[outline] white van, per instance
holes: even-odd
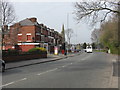
[[[87,54],[88,53],[92,53],[92,46],[87,46],[86,49]]]

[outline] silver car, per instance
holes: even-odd
[[[0,72],[4,72],[5,70],[5,61],[4,61],[0,59]]]

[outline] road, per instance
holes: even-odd
[[[100,52],[94,52],[92,53],[83,53],[77,56],[71,57],[57,61],[39,64],[33,65],[17,68],[7,70],[4,74],[3,72],[3,83],[2,87],[5,88],[108,88],[110,87],[110,83],[112,72],[112,60],[111,55]]]

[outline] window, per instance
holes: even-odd
[[[22,36],[18,36],[18,41],[21,41],[22,40]]]
[[[27,35],[27,40],[31,40],[31,35]]]
[[[50,36],[50,31],[48,31],[48,36]]]
[[[46,37],[46,42],[48,42],[48,37]]]
[[[31,33],[27,33],[26,35],[27,37],[27,41],[31,41],[32,40]]]
[[[41,31],[42,34],[44,34],[43,29]]]
[[[44,41],[44,35],[41,35],[41,41]]]
[[[39,41],[40,41],[40,35],[36,35],[36,40]]]
[[[22,34],[18,34],[18,41],[21,41],[22,39]]]

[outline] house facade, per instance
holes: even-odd
[[[17,23],[14,23],[16,24],[10,26],[10,30],[7,31],[9,31],[7,35],[4,39],[3,42],[4,40],[5,46],[4,45],[5,49],[6,50],[10,48],[11,49],[16,49],[16,48],[24,52],[25,52],[32,48],[37,47],[43,47],[47,49],[47,51],[51,53],[54,52],[54,46],[58,46],[59,50],[59,52],[62,44],[62,38],[61,34],[60,34],[56,31],[53,29],[48,28],[48,27],[43,24],[40,24],[37,22],[37,18],[28,18],[26,19],[25,19]],[[9,47],[8,45],[9,42]]]

